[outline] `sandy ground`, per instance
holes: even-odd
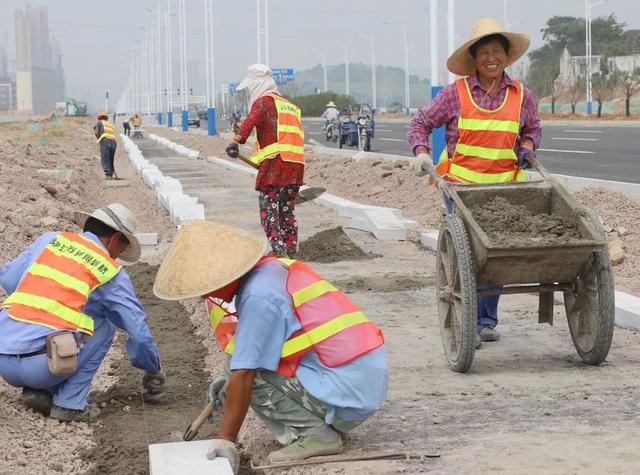
[[[326,464],[271,473],[302,474],[477,473],[638,473],[640,464],[636,441],[640,433],[637,396],[640,385],[637,369],[640,362],[640,335],[617,328],[608,360],[598,368],[583,365],[574,351],[562,307],[556,305],[555,326],[537,325],[537,298],[527,295],[503,297],[500,305],[502,341],[482,347],[469,374],[452,373],[444,361],[438,328],[434,283],[435,255],[411,242],[379,242],[367,233],[346,228],[348,239],[372,259],[311,263],[326,278],[342,287],[385,332],[390,369],[390,387],[387,400],[379,412],[350,435],[345,456],[400,452],[415,454],[440,454],[440,458],[421,461],[387,461]],[[146,473],[145,445],[149,443],[171,440],[171,431],[184,431],[183,423],[197,416],[210,375],[221,372],[224,356],[213,344],[204,305],[194,300],[166,307],[150,296],[154,268],[142,265],[130,269],[148,313],[169,373],[170,393],[165,405],[143,406],[137,397],[141,372],[131,370],[122,351],[114,353],[96,378],[93,400],[105,403],[105,418],[93,428],[82,424],[61,425],[21,409],[18,392],[0,382],[0,474],[55,473],[118,473]],[[173,233],[164,214],[156,210],[154,197],[119,157],[117,166],[122,175],[132,178],[129,189],[101,189],[99,176],[89,170],[96,145],[85,131],[91,124],[78,123],[54,146],[69,166],[77,166],[84,177],[72,192],[64,185],[59,196],[76,193],[78,202],[61,201],[62,216],[77,206],[93,208],[98,203],[119,200],[141,214],[141,228],[161,232],[164,244],[147,256],[154,266]],[[241,432],[242,474],[254,473],[247,462],[265,463],[268,452],[279,447],[265,427],[250,413]],[[311,203],[297,208],[302,241],[346,223],[332,212]],[[258,216],[242,211],[243,202],[229,197],[219,202],[219,217],[238,217],[239,225],[260,232]],[[254,180],[217,167],[216,186],[252,189]],[[2,259],[13,257],[30,238],[21,236],[31,228],[13,224],[10,231],[1,234],[11,245]],[[30,206],[25,184],[37,189],[28,169],[8,190],[12,200]],[[357,177],[349,166],[342,168],[342,184]],[[79,148],[73,156],[62,152],[64,145]],[[207,424],[201,437],[209,437],[215,427]],[[25,154],[20,143],[15,154]],[[398,189],[408,195],[412,189]],[[119,337],[115,350],[123,343]],[[0,164],[6,166],[3,153]]]
[[[175,232],[162,211],[157,208],[154,196],[136,176],[124,154],[123,146],[119,145],[115,165],[120,177],[131,178],[129,188],[102,188],[102,172],[97,157],[100,152],[93,136],[92,123],[83,119],[67,119],[62,122],[46,122],[37,126],[33,124],[5,124],[0,127],[0,173],[3,178],[0,184],[0,263],[15,257],[40,234],[49,230],[78,230],[72,222],[72,211],[77,210],[92,211],[97,207],[114,202],[121,202],[137,215],[139,232],[158,232],[162,244],[157,248],[144,249],[144,255],[151,257],[164,247]],[[66,473],[85,473],[92,465],[81,456],[81,451],[93,447],[92,429],[85,424],[59,424],[23,408],[20,399],[20,390],[9,386],[0,379],[0,474]],[[125,356],[115,344],[94,380],[94,389],[107,389],[118,379],[109,371],[110,363]],[[70,183],[61,183],[54,178],[37,173],[38,169],[71,169]],[[40,221],[44,216],[58,219],[59,223],[44,227]]]

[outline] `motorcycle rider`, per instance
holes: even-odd
[[[337,121],[339,114],[337,107],[333,101],[330,101],[326,106],[327,109],[324,111],[321,117],[326,119],[325,120],[323,132],[324,130],[326,132],[328,125],[332,122]]]

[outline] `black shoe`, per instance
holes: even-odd
[[[499,341],[500,337],[500,333],[491,326],[483,326],[479,332],[480,339],[484,342],[494,342]]]
[[[61,422],[82,422],[89,423],[94,421],[100,415],[100,411],[95,405],[88,404],[84,409],[80,410],[65,408],[55,405],[52,406],[50,417],[58,420]]]
[[[24,387],[22,394],[22,400],[25,406],[46,416],[50,415],[52,404],[52,394],[45,390],[40,390]]]

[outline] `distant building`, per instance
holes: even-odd
[[[559,75],[555,82],[556,86],[563,91],[574,87],[580,77],[585,77],[587,72],[587,56],[583,55],[572,55],[569,50],[565,48],[560,58],[559,71]],[[619,71],[625,73],[630,73],[640,68],[640,52],[635,54],[624,56],[610,56],[606,58],[609,72]],[[600,72],[600,63],[603,55],[592,55],[590,72],[591,76]]]
[[[57,41],[52,41],[49,32],[47,7],[34,8],[27,4],[24,11],[16,10],[15,19],[17,109],[31,111],[36,114],[47,114],[54,110],[56,102],[64,100],[64,75],[61,62],[62,55]]]

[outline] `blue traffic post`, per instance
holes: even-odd
[[[172,128],[173,126],[173,112],[171,111],[170,110],[167,114],[167,126],[168,128]]]
[[[187,132],[188,130],[188,112],[187,110],[183,110],[182,113],[182,131]]]
[[[211,136],[216,135],[217,132],[216,127],[216,109],[214,108],[208,108],[207,113],[208,135]]]
[[[593,109],[592,108],[592,101],[587,101],[587,115],[590,117],[592,114]]]
[[[445,125],[432,132],[432,161],[435,166],[439,163],[440,156],[446,145],[445,138]],[[442,88],[442,86],[432,86],[431,91],[431,101],[435,98]]]
[[[163,121],[163,116],[162,112],[158,112],[157,115],[157,121],[158,125],[162,125]]]

